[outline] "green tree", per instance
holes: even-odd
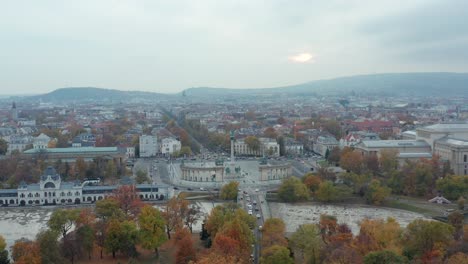
[[[0,264],[10,264],[10,261],[8,255],[8,251],[6,249],[6,243],[4,238],[0,234]]]
[[[113,180],[117,178],[117,168],[113,160],[109,160],[107,163],[105,171],[105,178],[108,180]]]
[[[338,140],[342,137],[342,131],[341,126],[338,121],[333,120],[329,120],[324,123],[323,124],[324,129],[330,133]]]
[[[436,184],[438,189],[440,190],[447,199],[455,200],[457,199],[461,196],[467,196],[468,194],[468,175],[458,176],[459,175],[455,175],[451,176],[447,176],[442,179],[437,180]]]
[[[80,227],[79,227],[76,235],[79,242],[80,240],[80,244],[83,249],[88,255],[88,259],[91,259],[91,254],[93,250],[94,246],[95,236],[95,232],[91,226],[89,225],[84,225]]]
[[[47,224],[50,229],[62,235],[62,238],[65,238],[69,230],[70,231],[73,227],[73,226],[78,218],[80,212],[79,209],[56,209],[52,214]]]
[[[290,177],[288,178],[283,180],[283,181],[278,191],[278,197],[279,197],[281,201],[288,202],[295,202],[307,200],[309,197],[309,191],[306,185],[300,181],[297,177]]]
[[[100,200],[96,202],[96,216],[101,219],[105,222],[109,219],[112,218],[116,218],[122,220],[125,218],[125,214],[120,208],[119,202],[116,199],[112,198],[105,198],[107,199]]]
[[[108,224],[106,232],[106,237],[104,246],[107,252],[111,252],[115,259],[115,253],[119,251],[130,257],[134,257],[138,254],[135,247],[137,242],[138,236],[138,231],[134,222],[130,221],[125,221],[121,222],[117,219],[111,219]]]
[[[224,200],[233,200],[237,199],[238,190],[239,184],[240,183],[236,181],[232,181],[227,184],[223,186],[220,192],[220,198]]]
[[[382,150],[380,153],[379,160],[379,164],[383,174],[387,177],[394,171],[398,168],[398,151],[394,150]]]
[[[405,255],[410,257],[419,256],[435,250],[442,250],[448,246],[453,240],[454,229],[451,225],[435,221],[429,221],[418,219],[411,222],[407,227],[403,235],[403,242],[406,250]]]
[[[289,249],[283,246],[274,245],[263,250],[261,260],[260,258],[260,263],[263,264],[294,264],[294,260],[290,257],[290,253]]]
[[[142,209],[138,218],[139,230],[140,241],[143,248],[153,250],[158,254],[158,249],[167,239],[165,233],[165,221],[162,215],[159,210],[155,208],[150,205],[145,205]]]
[[[149,180],[149,179],[146,172],[145,172],[141,170],[137,170],[136,175],[136,182],[139,184],[143,184],[141,183],[148,182]]]
[[[340,157],[341,153],[340,152],[340,148],[338,147],[334,147],[329,153],[328,158],[327,156],[327,161],[331,163],[335,164],[340,162]]]
[[[370,182],[371,178],[371,175],[367,174],[358,174],[352,172],[344,174],[343,178],[346,184],[353,188],[353,193],[358,194],[361,196],[365,195],[366,185]]]
[[[316,264],[320,263],[320,254],[323,244],[320,231],[317,225],[313,224],[303,224],[294,232],[290,238],[290,244],[293,249],[299,252],[303,262],[305,263]]]
[[[250,149],[254,151],[254,152],[259,150],[260,148],[260,142],[258,138],[254,136],[249,136],[245,138],[244,141]]]
[[[179,156],[183,156],[181,157],[185,156],[187,157],[191,155],[192,155],[192,151],[190,147],[189,146],[185,146],[181,148],[179,152]]]
[[[316,197],[319,201],[326,202],[330,202],[335,201],[339,198],[338,195],[339,193],[337,189],[331,181],[325,181],[321,183],[320,182],[319,188],[316,193]]]
[[[75,164],[76,171],[76,175],[77,179],[83,180],[85,177],[88,165],[87,167],[87,165],[83,158],[77,158]]]
[[[392,251],[386,250],[382,250],[384,251],[375,251],[368,254],[364,257],[364,264],[403,264],[408,263],[408,259],[405,257],[397,254]]]
[[[58,235],[59,233],[52,230],[45,230],[37,234],[36,238],[37,244],[38,242],[42,262],[44,263],[59,264],[64,263],[65,259],[63,258],[58,240]]]
[[[8,144],[5,140],[0,138],[0,155],[5,155],[7,152],[8,148]]]
[[[379,205],[390,195],[391,191],[392,190],[387,187],[383,186],[380,185],[380,181],[375,179],[370,183],[366,192],[366,197],[367,201],[373,204],[378,205]]]

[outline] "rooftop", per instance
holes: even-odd
[[[400,158],[428,158],[428,159],[432,158],[432,154],[427,152],[422,152],[424,153],[399,153],[398,156]]]
[[[417,129],[419,130],[444,133],[445,132],[468,132],[468,123],[451,123],[447,124],[436,124],[428,126],[421,128]]]
[[[118,148],[116,147],[82,147],[78,148],[57,148],[37,149],[30,149],[26,151],[23,152],[26,154],[32,154],[44,152],[49,153],[95,153],[118,152]]]
[[[462,147],[468,147],[468,140],[457,139],[451,138],[444,138],[439,140],[436,142],[445,143],[453,146]]]
[[[430,148],[430,145],[424,141],[418,140],[365,140],[361,142],[365,147],[374,148],[390,148],[413,147]]]

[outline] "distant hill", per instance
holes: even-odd
[[[126,102],[132,99],[136,99],[141,98],[150,100],[155,99],[159,99],[168,95],[150,92],[130,91],[124,91],[112,89],[97,88],[91,87],[73,87],[69,88],[61,88],[53,91],[49,93],[35,96],[29,98],[29,99],[40,100],[44,102],[53,102],[60,101],[58,102],[71,101],[77,102],[84,101],[101,101]]]
[[[359,94],[404,95],[429,96],[452,96],[461,95],[468,96],[468,73],[389,73],[385,74],[362,75],[323,80],[319,80],[301,84],[274,88],[252,89],[229,89],[205,87],[191,88],[184,91],[187,96],[211,96],[216,95],[221,96],[226,95],[247,94],[270,94],[283,93],[292,95],[309,94],[320,94],[320,95],[349,93],[353,92]]]
[[[323,80],[319,80],[296,85],[271,88],[239,89],[233,89],[206,87],[189,88],[178,94],[166,94],[150,92],[126,91],[89,87],[81,87],[61,88],[46,94],[22,97],[23,100],[40,100],[44,102],[84,102],[88,101],[105,102],[128,102],[134,99],[154,101],[171,98],[176,99],[182,95],[195,98],[224,97],[231,97],[261,95],[278,95],[287,94],[292,96],[297,95],[343,95],[352,93],[359,95],[371,94],[376,95],[421,96],[438,96],[443,97],[468,96],[468,73],[389,73],[385,74],[362,75]]]

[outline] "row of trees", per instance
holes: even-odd
[[[291,256],[291,252],[288,246],[288,241],[285,236],[286,228],[285,223],[281,219],[277,218],[270,218],[265,221],[261,231],[262,233],[261,247],[262,249],[261,253],[260,263],[265,264],[275,263],[290,264],[294,264],[294,260]]]
[[[2,171],[2,175],[0,175],[0,183],[4,184],[4,187],[15,188],[21,181],[30,182],[38,182],[41,175],[48,166],[53,166],[62,177],[65,180],[82,180],[85,178],[90,178],[99,177],[105,180],[114,181],[129,173],[125,167],[125,164],[117,164],[112,160],[97,157],[92,162],[85,162],[82,158],[78,158],[75,163],[62,162],[61,160],[54,162],[48,162],[46,157],[39,155],[35,158],[31,159],[22,157],[18,155],[13,155],[1,160],[0,161],[0,170]]]
[[[40,232],[37,236],[35,241],[21,240],[16,242],[12,247],[12,259],[17,263],[74,263],[77,259],[92,258],[94,252],[99,252],[102,259],[104,253],[112,254],[115,259],[116,254],[121,254],[128,257],[133,258],[138,256],[137,245],[144,249],[153,250],[158,255],[158,248],[175,234],[179,238],[181,232],[191,234],[192,226],[201,218],[200,207],[190,204],[185,199],[177,197],[170,199],[162,211],[150,205],[142,203],[133,186],[122,186],[106,199],[98,201],[94,210],[90,208],[78,209],[59,209],[54,211],[48,223],[48,229]]]
[[[455,200],[468,195],[468,176],[454,176],[452,171],[448,162],[442,162],[438,156],[434,155],[431,159],[409,160],[403,164],[399,164],[397,151],[385,150],[381,152],[379,157],[373,155],[365,156],[351,148],[344,148],[342,151],[335,149],[330,152],[329,161],[339,163],[341,167],[349,172],[341,176],[344,183],[353,188],[353,192],[362,196],[367,196],[368,200],[377,203],[381,203],[381,198],[365,195],[368,188],[374,188],[380,185],[379,190],[385,194],[392,193],[420,197],[431,198],[440,193],[449,199]],[[318,175],[329,177],[326,174],[319,171]],[[332,175],[331,180],[335,180],[337,175]]]
[[[362,263],[369,264],[392,263],[467,263],[468,255],[466,255],[468,242],[468,225],[461,225],[463,216],[457,212],[450,224],[433,221],[428,221],[419,219],[412,222],[404,229],[393,219],[381,220],[365,219],[361,221],[359,234],[354,236],[347,224],[339,224],[334,216],[322,215],[318,224],[303,224],[292,235],[289,240],[289,246],[295,254],[296,259],[303,263]]]
[[[251,230],[254,226],[256,222],[254,217],[247,214],[247,212],[233,203],[227,203],[229,204],[219,205],[212,209],[203,226],[201,238],[209,249],[199,255],[197,263],[201,264],[222,263],[248,263],[254,241],[254,237]]]

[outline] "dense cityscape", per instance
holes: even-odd
[[[265,96],[252,105],[251,99],[235,96],[215,98],[211,103],[183,93],[155,103],[140,98],[132,102],[113,102],[105,100],[45,101],[45,98],[18,98],[18,102],[3,100],[1,115],[1,205],[7,210],[52,210],[42,224],[44,229],[26,238],[17,237],[7,229],[2,229],[14,261],[36,257],[61,259],[67,261],[98,258],[97,253],[125,259],[151,255],[145,250],[155,250],[160,258],[181,263],[242,263],[248,261],[270,263],[308,262],[342,263],[340,259],[352,259],[352,263],[382,263],[378,259],[387,258],[397,261],[446,259],[452,264],[465,257],[467,231],[465,201],[468,188],[467,156],[468,150],[468,98],[460,97],[454,99],[364,96],[355,95],[282,97]],[[49,248],[53,234],[57,234],[56,252]],[[145,230],[145,225],[158,225],[156,229]],[[176,243],[172,250],[167,248],[167,243]]]

